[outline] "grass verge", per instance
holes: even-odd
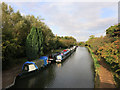
[[[120,88],[120,76],[118,74],[114,73],[113,72],[115,83],[116,81],[116,87],[119,88]]]
[[[95,55],[92,51],[90,47],[87,46],[88,49],[91,54],[92,58],[93,58],[94,66],[95,73],[94,76],[95,76],[94,81],[95,84],[94,85],[95,88],[98,88],[99,86],[100,81],[99,77],[99,73],[98,69],[100,66],[99,62],[98,61],[95,56]]]

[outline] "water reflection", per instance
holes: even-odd
[[[88,51],[85,47],[78,47],[76,51],[69,57],[63,62],[61,63],[56,63],[52,64],[46,68],[38,72],[26,77],[21,79],[17,79],[15,85],[11,88],[93,88],[94,86],[94,75],[93,64],[91,56]]]
[[[63,63],[56,63],[57,67],[60,68],[62,64]]]
[[[54,65],[52,65],[48,67],[43,70],[40,71],[36,73],[34,73],[30,76],[23,78],[20,79],[20,78],[17,79],[15,85],[14,84],[13,88],[17,88],[15,87],[20,88],[42,88],[47,87],[45,86],[51,84],[55,77],[55,73],[56,74],[54,69],[55,69]]]

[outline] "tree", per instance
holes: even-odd
[[[13,8],[9,5],[9,6],[3,2],[2,3],[1,8],[2,6],[2,12],[0,15],[2,14],[2,27],[1,25],[2,31],[2,56],[3,68],[10,65],[14,64],[19,61],[17,60],[20,58],[27,57],[32,60],[33,59],[37,58],[37,56],[43,55],[43,54],[48,52],[49,51],[57,49],[62,46],[63,48],[68,47],[72,46],[70,45],[75,45],[76,41],[77,40],[72,37],[67,37],[69,36],[64,37],[54,36],[54,35],[51,29],[46,25],[45,24],[40,17],[37,17],[37,18],[33,15],[24,15],[23,17],[19,11],[15,12],[14,12]],[[63,41],[63,43],[59,41],[62,39]],[[32,28],[33,27],[35,28]]]
[[[31,33],[27,36],[26,43],[26,54],[27,56],[30,60],[35,59],[38,57],[36,56],[43,54],[42,51],[43,53],[42,49],[43,51],[42,42],[43,44],[43,39],[42,32],[40,28],[35,28],[33,27],[30,32]]]
[[[120,37],[120,24],[117,25],[116,25],[109,27],[106,31],[106,35],[112,37],[116,37],[116,36]]]
[[[41,28],[39,28],[37,29],[38,41],[38,55],[43,55],[43,34]]]
[[[79,42],[78,45],[81,46],[85,46],[85,42]]]

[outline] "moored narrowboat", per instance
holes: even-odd
[[[60,55],[57,56],[56,61],[57,62],[62,62],[62,60],[66,59],[70,54],[70,50],[65,49],[65,50],[62,51]]]
[[[60,52],[58,52],[48,55],[48,60],[52,62],[56,62],[55,61],[58,54],[59,56]]]
[[[44,61],[44,66],[46,66],[52,62],[48,60],[48,56],[42,56],[38,59],[40,59]]]
[[[61,61],[65,59],[72,54],[76,49],[78,47],[74,46],[68,49],[62,50],[64,51],[60,52],[62,53],[57,56],[55,61],[58,62],[63,62]]]
[[[33,61],[28,61],[23,64],[22,69],[22,73],[18,75],[20,76],[25,75],[28,73],[30,73],[35,72],[39,70],[43,67],[45,67],[50,64],[50,63],[54,61],[55,62],[62,62],[63,61],[68,57],[76,50],[77,46],[73,46],[73,47],[66,49],[62,50],[64,51],[53,53],[47,56],[42,56],[38,59]]]
[[[44,61],[39,59],[32,61],[28,61],[23,64],[22,68],[22,72],[23,73],[19,74],[19,76],[29,73],[34,72],[41,69],[43,66],[44,68]]]

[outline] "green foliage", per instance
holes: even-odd
[[[38,27],[37,31],[38,39],[38,55],[43,55],[43,34],[40,27],[39,29]]]
[[[111,37],[119,36],[118,37],[120,36],[120,24],[117,25],[115,25],[110,27],[106,30],[106,34]]]
[[[92,50],[88,47],[89,50],[92,55],[92,57],[94,61],[94,65],[95,69],[99,67],[100,67],[100,65],[98,61],[95,57],[95,55]]]
[[[43,37],[42,32],[40,28],[32,28],[30,32],[30,34],[28,34],[26,41],[26,54],[27,56],[30,60],[35,59],[36,59],[38,55],[42,55],[43,53],[43,46],[42,45],[43,41]]]
[[[31,59],[35,59],[37,56],[38,49],[38,45],[37,36],[38,38],[36,31],[36,29],[34,28],[32,28],[29,35],[28,36],[26,40],[26,53],[28,58]]]
[[[2,46],[2,57],[3,69],[7,66],[9,67],[10,63],[11,65],[16,62],[18,62],[15,60],[18,60],[20,58],[27,57],[31,60],[52,50],[59,49],[61,46],[61,50],[63,48],[69,47],[73,45],[75,45],[76,41],[77,40],[72,37],[67,37],[69,36],[64,37],[54,36],[54,35],[51,29],[43,22],[40,20],[44,20],[39,17],[37,17],[37,18],[32,15],[27,15],[22,16],[19,11],[15,12],[11,6],[9,6],[3,2],[2,3]],[[31,28],[34,27],[36,28]]]
[[[79,42],[78,45],[81,46],[85,46],[85,42]]]
[[[96,37],[93,35],[91,35],[89,39],[90,41],[90,39],[94,39]]]
[[[59,44],[59,46],[63,48],[66,48],[76,45],[76,39],[71,36],[67,36],[63,37],[59,37],[60,46]]]

